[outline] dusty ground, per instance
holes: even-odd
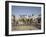
[[[12,27],[12,31],[23,30],[37,30],[39,29],[34,26],[30,25],[31,26],[16,26]]]

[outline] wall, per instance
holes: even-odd
[[[5,0],[0,0],[0,37],[6,37],[5,34]],[[45,34],[33,35],[29,35],[19,36],[15,36],[18,37],[46,37],[46,31]],[[46,3],[46,0],[14,0],[15,1],[22,1],[33,2],[42,2]],[[46,13],[45,14],[45,23],[46,21]],[[44,11],[46,12],[46,10]],[[45,9],[46,9],[46,8],[45,7]],[[46,25],[45,24],[45,26],[46,26]],[[45,27],[45,29],[46,29],[46,28]],[[12,1],[13,1],[13,0],[12,0]]]

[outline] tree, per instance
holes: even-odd
[[[37,15],[40,16],[41,16],[41,14]]]
[[[31,15],[34,16],[34,14]]]
[[[21,22],[25,22],[24,18],[18,20]]]
[[[29,20],[31,24],[33,22],[32,18]]]

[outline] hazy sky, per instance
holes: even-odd
[[[29,6],[31,7],[27,6],[12,6],[12,15],[16,16],[23,15],[32,15],[32,14],[37,16],[37,15],[41,14],[41,7],[33,7]]]

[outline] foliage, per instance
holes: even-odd
[[[21,19],[19,19],[18,22],[20,21],[21,22],[28,23],[32,23],[34,21],[31,19],[24,18],[26,19],[23,18]]]

